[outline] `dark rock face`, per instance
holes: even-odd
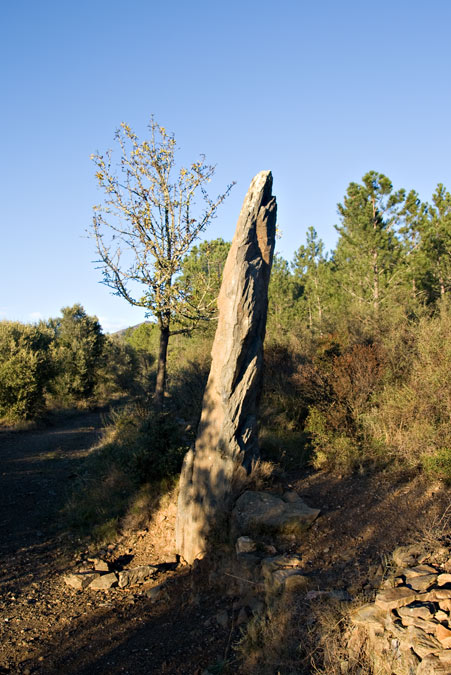
[[[272,176],[269,170],[258,174],[252,181],[242,207],[232,245],[225,265],[218,303],[219,314],[218,325],[212,350],[212,365],[203,400],[202,413],[194,452],[190,450],[185,459],[181,474],[176,533],[177,552],[189,563],[205,553],[208,535],[223,511],[229,507],[233,471],[248,470],[259,454],[257,431],[257,411],[261,382],[263,351],[267,312],[267,294],[275,241],[276,201],[272,194]]]

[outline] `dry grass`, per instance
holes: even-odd
[[[265,615],[254,617],[249,623],[237,647],[241,665],[239,672],[248,675],[290,675],[295,673],[299,675],[341,675],[345,672],[349,675],[373,675],[370,660],[365,651],[366,643],[365,634],[353,635],[352,653],[348,648],[348,642],[350,638],[350,608],[349,603],[345,605],[332,597],[325,597],[309,601],[303,596],[288,596],[284,594],[275,605],[269,609]]]

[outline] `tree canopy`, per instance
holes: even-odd
[[[110,150],[103,154],[93,154],[98,184],[104,193],[104,203],[94,207],[92,230],[100,257],[103,282],[132,305],[145,308],[148,314],[156,318],[160,331],[160,342],[155,395],[156,406],[161,408],[164,391],[168,342],[171,334],[192,329],[202,315],[203,308],[191,304],[188,312],[185,288],[178,280],[183,260],[198,236],[205,230],[231,189],[232,184],[214,200],[207,193],[206,186],[214,175],[215,167],[206,163],[203,155],[189,166],[176,169],[176,139],[152,118],[148,126],[150,136],[142,142],[127,124],[122,123],[115,136],[120,150],[119,166],[113,165],[113,154]],[[182,325],[173,327],[180,317]]]

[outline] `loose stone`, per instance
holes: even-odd
[[[77,590],[83,590],[89,586],[99,575],[95,573],[87,573],[85,574],[69,574],[64,577],[65,584]]]
[[[115,573],[109,573],[101,576],[98,576],[90,583],[89,588],[95,590],[108,590],[117,584],[118,579]]]
[[[398,587],[391,589],[387,589],[378,594],[375,600],[375,604],[380,607],[388,610],[397,608],[409,604],[417,599],[417,592],[406,587]]]

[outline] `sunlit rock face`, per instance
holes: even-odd
[[[257,431],[257,408],[261,386],[263,347],[266,326],[268,290],[275,240],[277,200],[272,195],[272,173],[264,170],[254,177],[243,203],[230,251],[225,265],[218,303],[219,314],[218,325],[212,349],[212,364],[203,400],[202,413],[194,451],[190,451],[185,458],[181,476],[176,532],[176,545],[178,553],[189,563],[206,554],[208,537],[213,527],[220,526],[221,517],[230,507],[231,486],[234,471],[248,471],[259,454]]]

